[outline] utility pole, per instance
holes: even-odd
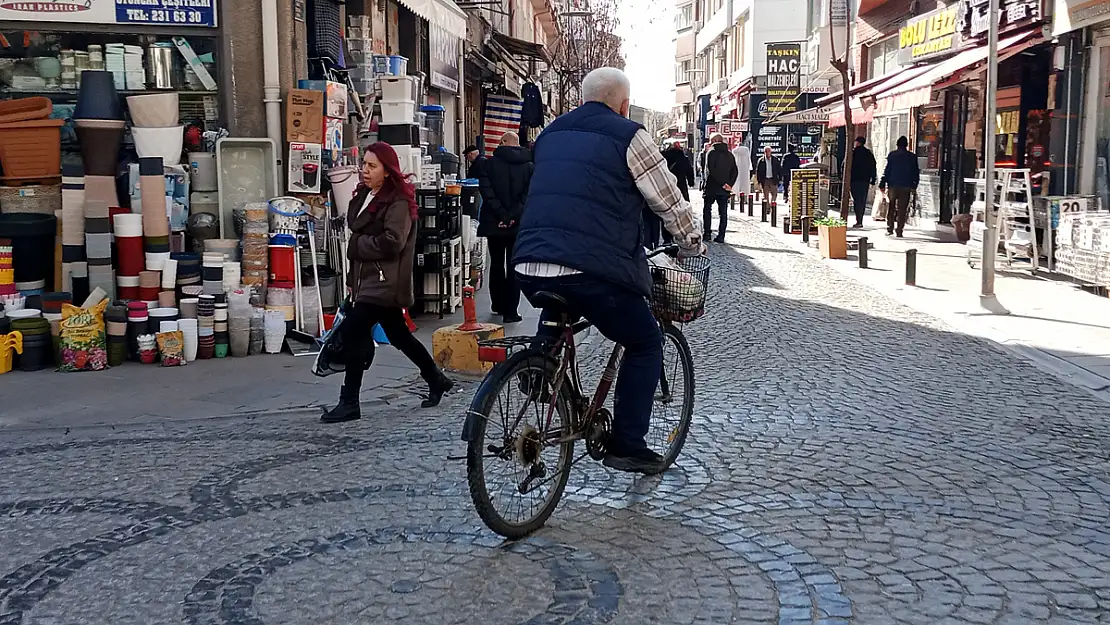
[[[995,209],[995,162],[997,119],[998,42],[999,0],[989,0],[988,10],[989,14],[987,73],[987,86],[985,98],[984,152],[985,190],[984,199],[986,207],[981,262],[981,288],[980,303],[982,307],[996,314],[1010,314],[998,301],[995,291],[995,268],[998,246],[998,221]],[[1008,189],[1002,188],[998,200],[999,210],[1003,210]]]

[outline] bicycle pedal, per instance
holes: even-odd
[[[466,460],[467,459],[467,455],[455,456],[450,456],[450,455],[446,457],[447,460],[452,461]]]

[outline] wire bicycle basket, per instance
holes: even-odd
[[[704,313],[709,278],[710,260],[706,255],[676,259],[661,255],[648,260],[652,279],[652,295],[651,302],[653,313],[660,321],[683,323],[699,319]]]

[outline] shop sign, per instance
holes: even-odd
[[[775,114],[792,112],[796,110],[798,98],[801,92],[801,43],[768,43],[766,50],[767,75],[766,80],[768,111]]]
[[[433,87],[452,92],[457,93],[460,85],[459,74],[460,39],[452,35],[442,28],[433,24],[430,28],[429,37],[430,61],[430,82]]]
[[[791,197],[791,230],[798,233],[802,232],[802,216],[809,216],[813,218],[823,217],[827,211],[827,207],[820,206],[820,186],[822,178],[820,169],[814,168],[794,169],[791,173],[790,193]]]
[[[956,5],[931,12],[908,21],[899,31],[899,62],[904,65],[913,64],[923,60],[953,53],[959,49],[960,37],[958,29],[961,6]]]
[[[999,31],[1004,32],[1025,26],[1041,19],[1041,0],[1000,0],[999,9]],[[958,30],[965,40],[981,38],[985,38],[989,30],[989,0],[966,0],[960,4],[962,11],[959,21]]]
[[[40,0],[34,1],[0,0],[0,20],[6,20],[106,24],[141,24],[195,27],[215,27],[217,23],[216,0]]]
[[[754,131],[753,148],[757,158],[762,155],[765,147],[771,147],[772,154],[780,159],[786,152],[788,137],[788,127],[784,125],[765,125],[761,124],[753,124]]]

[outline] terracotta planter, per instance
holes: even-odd
[[[49,182],[61,177],[60,130],[65,120],[55,120],[44,119],[0,124],[0,163],[3,167],[3,181],[18,184],[22,181],[38,181]]]
[[[819,250],[822,258],[839,259],[847,259],[847,242],[846,238],[847,226],[841,226],[833,227],[822,225],[818,225],[819,245]]]

